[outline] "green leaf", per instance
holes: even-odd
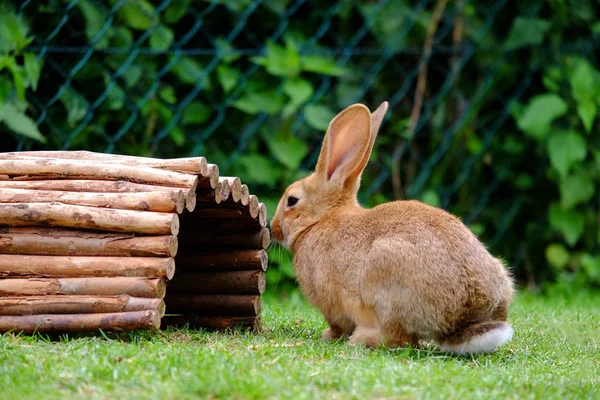
[[[426,189],[421,196],[421,201],[425,203],[435,207],[439,207],[440,203],[439,195],[438,194],[435,190],[431,189]]]
[[[238,160],[239,164],[244,168],[245,174],[245,180],[260,184],[265,184],[269,186],[274,186],[280,173],[280,169],[278,165],[274,163],[267,157],[257,154],[241,155]]]
[[[562,234],[567,244],[571,247],[575,245],[583,233],[585,223],[583,215],[574,210],[564,209],[558,206],[554,205],[550,208],[549,216],[550,225],[556,230]]]
[[[307,153],[307,146],[303,141],[291,134],[280,132],[273,137],[267,140],[267,143],[273,155],[279,161],[288,168],[293,170],[297,169]]]
[[[107,101],[108,108],[112,110],[118,110],[122,108],[125,103],[126,96],[124,91],[118,84],[114,84],[110,90],[108,94]],[[104,75],[104,80],[108,90],[111,80],[109,75],[106,71]]]
[[[25,100],[25,94],[26,84],[23,73],[23,68],[16,64],[15,58],[11,56],[4,57],[4,62],[6,66],[11,72],[15,89],[17,96],[20,100]]]
[[[588,202],[594,194],[595,187],[594,186],[594,181],[586,175],[580,173],[575,175],[571,175],[563,178],[560,183],[561,203],[564,208],[568,209],[578,204]]]
[[[171,46],[174,36],[173,31],[161,24],[153,31],[150,37],[150,49],[157,51],[163,51],[167,50]]]
[[[36,92],[39,80],[41,71],[41,63],[38,59],[36,55],[32,53],[24,53],[24,67],[28,82],[30,87]]]
[[[94,38],[103,27],[106,22],[106,15],[102,12],[89,0],[79,0],[76,4],[80,9],[84,17],[86,23],[85,28],[85,32],[88,39]],[[97,41],[94,46],[95,49],[105,49],[109,44],[109,37],[106,35],[98,40]]]
[[[184,125],[195,125],[204,123],[209,117],[211,113],[211,109],[207,106],[199,102],[194,102],[190,103],[183,111],[183,116],[182,120]]]
[[[301,56],[301,66],[304,71],[327,75],[339,77],[348,74],[348,70],[345,68],[336,64],[334,60],[330,58],[322,56]]]
[[[594,101],[600,93],[600,77],[598,73],[587,60],[578,60],[575,65],[570,76],[570,80],[573,96],[578,103]]]
[[[185,15],[189,8],[190,0],[176,0],[178,1],[173,1],[168,5],[163,14],[165,20],[168,24],[172,24],[177,22]]]
[[[131,88],[133,86],[138,82],[142,75],[142,68],[137,65],[133,64],[128,66],[128,67],[122,75],[123,78],[127,86],[127,87]]]
[[[545,255],[547,260],[550,264],[559,269],[563,269],[568,263],[570,258],[570,254],[562,245],[558,244],[551,244],[546,248]]]
[[[304,110],[304,114],[308,125],[317,130],[325,131],[329,126],[330,121],[335,117],[335,113],[326,107],[321,105],[307,105]]]
[[[540,45],[543,41],[546,32],[550,26],[550,23],[544,20],[537,18],[517,17],[514,21],[507,39],[505,43],[505,50],[514,50],[523,47]]]
[[[0,108],[4,102],[5,104],[6,98],[7,100],[13,90],[13,86],[11,82],[11,81],[0,75]],[[0,58],[1,60],[1,55]]]
[[[312,85],[307,81],[303,79],[299,78],[289,79],[285,81],[283,88],[284,93],[290,97],[291,103],[295,106],[299,106],[306,102],[312,95],[314,91]]]
[[[6,103],[0,106],[0,121],[4,123],[8,128],[16,133],[44,143],[46,142],[46,138],[40,133],[36,124],[31,118],[21,111],[11,103]]]
[[[283,118],[288,118],[293,113],[297,111],[300,106],[309,100],[313,93],[312,85],[306,80],[299,78],[285,80],[283,88],[284,93],[291,99],[285,107],[282,113]]]
[[[186,138],[185,134],[183,130],[177,126],[174,126],[169,133],[170,137],[177,146],[181,146],[185,144]]]
[[[0,53],[18,52],[28,44],[32,40],[27,38],[28,28],[21,16],[18,16],[11,12],[7,13],[0,13]]]
[[[467,147],[472,154],[476,154],[480,152],[483,148],[483,143],[479,137],[475,133],[471,133],[467,138]]]
[[[73,126],[75,125],[84,118],[89,108],[89,104],[88,101],[70,86],[64,91],[60,99],[67,111],[67,120],[70,125]]]
[[[600,256],[593,256],[590,254],[584,254],[581,260],[583,268],[587,276],[597,282],[600,282]]]
[[[548,132],[553,121],[566,113],[567,109],[567,104],[557,94],[545,94],[534,97],[526,107],[522,114],[518,119],[517,124],[520,129],[539,140],[543,138]]]
[[[300,56],[295,46],[291,45],[284,47],[277,44],[270,40],[267,40],[266,47],[265,57],[256,57],[252,60],[260,65],[263,65],[270,74],[277,76],[290,77],[294,77],[298,75],[300,71]]]
[[[530,189],[533,184],[533,180],[531,176],[526,173],[521,173],[516,177],[515,181],[515,185],[518,189],[525,190]]]
[[[468,226],[474,235],[479,236],[483,235],[485,231],[485,225],[481,223],[473,223]]]
[[[551,163],[561,176],[566,176],[573,165],[584,160],[587,152],[586,143],[582,136],[576,132],[570,131],[558,131],[552,133],[548,141],[548,151]]]
[[[281,93],[273,91],[252,91],[245,94],[233,104],[234,107],[248,114],[252,114],[252,115],[264,112],[270,115],[276,114],[281,111],[285,104],[284,96]]]
[[[155,17],[154,15],[155,7],[146,0],[127,0],[117,12],[122,16],[124,21],[132,28],[138,30],[147,30],[151,25]]]
[[[236,69],[223,64],[222,64],[217,67],[217,78],[222,88],[225,93],[229,93],[237,84],[240,78],[240,72]]]
[[[228,64],[233,62],[241,57],[241,53],[235,49],[232,43],[222,38],[220,38],[215,41],[215,46],[218,51],[221,55],[224,62]]]
[[[560,87],[560,83],[562,79],[562,73],[561,69],[555,66],[551,66],[546,69],[542,78],[544,86],[550,91],[554,91],[554,92],[558,91]]]
[[[584,100],[578,104],[577,108],[577,112],[582,122],[587,133],[590,133],[593,126],[593,122],[596,116],[597,112],[597,107],[594,101],[590,100]]]
[[[600,172],[600,151],[594,151],[594,157],[598,171]]]
[[[173,105],[177,103],[177,99],[174,88],[171,86],[165,85],[160,88],[158,92],[159,96],[159,98],[168,104]]]
[[[196,84],[202,78],[206,86],[209,84],[208,80],[204,73],[202,66],[196,61],[188,57],[182,57],[174,66],[171,71],[177,75],[181,81],[187,84]]]

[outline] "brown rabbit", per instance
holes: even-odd
[[[462,355],[494,351],[512,338],[513,328],[506,322],[509,304],[513,295],[513,282],[502,262],[492,256],[478,239],[459,219],[445,211],[414,200],[385,203],[370,209],[361,208],[357,200],[361,174],[369,159],[377,132],[389,105],[385,102],[372,114],[363,104],[355,104],[342,111],[330,123],[314,173],[288,187],[280,201],[271,225],[273,237],[294,253],[294,266],[302,292],[323,314],[330,327],[323,332],[324,339],[348,337],[351,344],[364,343],[367,347],[417,345],[419,340],[435,340],[443,350]]]

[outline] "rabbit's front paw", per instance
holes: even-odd
[[[358,326],[350,337],[349,342],[350,345],[357,345],[362,344],[366,347],[370,348],[374,348],[385,344],[384,338],[379,329],[373,328],[369,328],[362,326]]]
[[[342,329],[337,327],[330,327],[326,329],[325,329],[322,334],[322,339],[327,340],[334,340],[339,339],[344,337],[345,335]]]

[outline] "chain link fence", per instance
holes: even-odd
[[[17,15],[26,42],[20,53],[36,56],[22,70],[34,70],[20,102],[46,142],[32,139],[36,132],[2,134],[0,150],[77,149],[163,157],[204,155],[226,175],[239,175],[268,205],[271,215],[284,186],[313,168],[328,121],[343,107],[359,101],[373,109],[385,99],[391,106],[363,180],[361,199],[367,206],[397,198],[417,198],[459,214],[496,254],[504,256],[516,275],[532,284],[548,278],[544,248],[553,235],[548,229],[548,204],[539,205],[540,196],[557,196],[547,179],[548,162],[535,154],[538,143],[525,136],[515,120],[531,97],[543,90],[544,67],[559,63],[564,52],[594,59],[596,40],[583,34],[559,47],[548,45],[549,28],[543,18],[545,2],[531,1],[524,7],[505,0],[475,2],[464,0],[379,1],[239,0],[235,1],[151,0],[24,0],[13,9],[5,7],[3,12]],[[39,79],[33,84],[37,64]]]

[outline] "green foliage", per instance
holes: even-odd
[[[26,46],[34,39],[28,35],[29,28],[22,18],[18,16],[13,12],[0,7],[0,124],[4,124],[8,129],[15,133],[44,143],[47,139],[42,135],[33,119],[26,114],[27,106],[25,99],[25,89],[30,88],[33,92],[37,89],[40,76],[41,64],[36,55],[25,51]]]
[[[0,9],[0,151],[66,148],[160,157],[205,155],[227,175],[239,175],[265,203],[271,218],[281,194],[289,183],[308,174],[314,166],[323,135],[335,113],[352,102],[362,102],[374,109],[382,100],[390,100],[390,112],[377,139],[370,164],[362,175],[361,202],[368,207],[397,198],[414,198],[456,213],[495,253],[505,259],[518,279],[531,285],[550,282],[598,286],[600,141],[598,110],[600,103],[600,76],[595,48],[600,32],[593,1],[580,0],[575,8],[562,1],[525,0],[499,8],[483,2],[448,2],[433,39],[422,108],[414,131],[409,132],[414,95],[435,2],[386,1],[356,1],[352,2],[230,1],[79,0],[74,3],[43,0]],[[270,253],[269,285],[289,291],[295,286],[290,254],[276,247]]]
[[[552,89],[555,93],[541,94],[531,99],[524,113],[518,119],[518,126],[524,131],[532,134],[539,141],[547,141],[547,154],[552,168],[549,174],[551,180],[558,188],[560,203],[551,203],[548,212],[550,226],[566,243],[569,249],[560,244],[549,244],[545,252],[548,262],[560,270],[560,274],[575,274],[575,280],[596,282],[596,259],[594,254],[600,243],[594,235],[598,230],[599,205],[592,200],[600,195],[600,169],[594,157],[600,147],[600,143],[597,139],[600,132],[593,124],[600,102],[600,73],[588,61],[578,58],[565,58],[559,70],[553,66],[546,69],[546,86]],[[589,238],[583,237],[587,231],[592,233]],[[567,71],[563,76],[560,69]],[[580,118],[572,118],[575,114]]]

